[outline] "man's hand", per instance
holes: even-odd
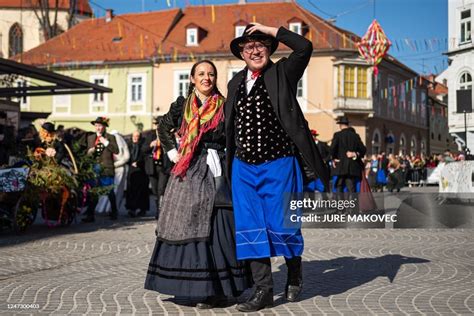
[[[357,158],[357,154],[356,152],[348,151],[346,153],[347,158],[353,158],[353,159]]]
[[[151,148],[155,147],[157,145],[157,141],[155,140],[151,142],[150,145]]]
[[[95,149],[95,147],[92,147],[88,149],[87,154],[89,155],[94,153]]]
[[[250,34],[254,33],[255,31],[259,31],[265,34],[270,35],[274,37],[276,37],[278,30],[277,28],[273,27],[266,26],[259,23],[253,22],[253,26],[248,29],[247,33]]]
[[[340,160],[338,159],[334,159],[333,158],[332,163],[333,168],[336,168],[337,162],[338,164]]]

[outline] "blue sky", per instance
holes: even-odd
[[[419,73],[438,73],[447,67],[447,59],[442,53],[447,51],[448,23],[447,10],[448,0],[297,0],[299,4],[324,19],[335,18],[336,25],[353,32],[361,37],[374,18],[374,1],[375,1],[375,17],[379,22],[393,44],[389,53]],[[157,10],[168,8],[167,0],[89,0],[96,16],[104,16],[104,8],[112,8],[116,14]],[[239,0],[169,0],[172,6],[182,7],[189,5],[235,3]]]

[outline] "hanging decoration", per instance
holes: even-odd
[[[374,19],[368,29],[366,33],[361,40],[357,45],[359,51],[362,57],[374,66],[374,75],[378,75],[378,69],[377,65],[381,62],[382,58],[386,55],[391,45],[391,41],[387,38],[383,30],[378,22]]]

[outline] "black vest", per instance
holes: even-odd
[[[239,88],[236,106],[235,129],[236,157],[244,162],[252,164],[258,164],[293,155],[293,149],[291,140],[283,129],[273,109],[262,75],[260,75],[255,82],[249,94],[246,93],[246,88],[245,77]]]

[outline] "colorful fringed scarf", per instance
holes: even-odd
[[[178,151],[181,156],[180,160],[175,165],[172,170],[173,174],[180,177],[184,177],[189,167],[197,147],[203,134],[217,127],[219,123],[224,120],[223,107],[225,99],[218,94],[214,94],[199,108],[197,98],[194,92],[193,92],[186,101],[185,109],[181,127],[179,133],[181,136],[179,151]]]

